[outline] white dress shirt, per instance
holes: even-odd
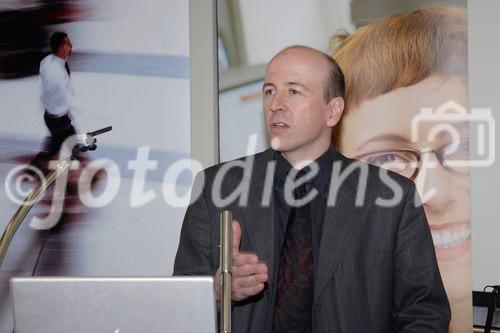
[[[70,110],[71,107],[72,91],[70,78],[65,68],[65,60],[53,54],[50,54],[41,61],[39,73],[40,73],[41,93],[40,99],[43,106],[49,114],[56,116],[61,116],[67,114]]]

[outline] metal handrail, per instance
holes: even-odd
[[[0,267],[1,267],[8,249],[15,234],[32,207],[40,200],[42,196],[55,181],[59,176],[68,171],[71,165],[72,161],[78,153],[96,149],[96,141],[95,136],[108,132],[112,130],[112,126],[110,126],[91,132],[86,133],[83,139],[83,143],[78,143],[75,136],[71,136],[67,140],[73,144],[68,157],[58,161],[54,169],[48,173],[26,198],[16,212],[5,229],[0,240]]]
[[[25,199],[12,218],[5,229],[0,240],[0,267],[1,267],[7,251],[16,232],[31,209],[36,203],[38,203],[42,196],[58,177],[69,169],[71,165],[71,160],[69,157],[68,159],[62,160],[57,163],[55,168],[51,171],[48,174],[32,191]]]

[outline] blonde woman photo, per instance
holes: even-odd
[[[333,143],[341,153],[400,173],[416,182],[430,227],[440,270],[452,311],[452,317],[449,328],[450,333],[469,333],[472,329],[472,282],[470,209],[469,205],[470,187],[468,167],[451,166],[450,160],[468,160],[469,139],[467,122],[453,123],[458,136],[452,137],[446,131],[430,137],[436,122],[423,122],[419,127],[418,140],[413,140],[411,130],[412,119],[424,108],[435,110],[444,105],[467,110],[468,104],[467,75],[467,14],[463,9],[449,6],[434,5],[424,7],[412,13],[392,15],[360,28],[350,35],[337,35],[332,46],[332,54],[344,73],[346,84],[346,107],[341,121],[334,132]]]

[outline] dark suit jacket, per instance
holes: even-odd
[[[365,165],[368,171],[367,184],[363,206],[354,204],[362,172],[350,172],[344,180],[332,174],[331,184],[340,185],[335,206],[326,208],[319,254],[317,271],[314,278],[313,332],[378,332],[382,333],[399,332],[447,332],[450,318],[450,309],[438,269],[433,243],[423,208],[414,204],[418,199],[413,182],[392,172],[389,181],[381,179],[378,168]],[[195,196],[186,213],[182,228],[179,246],[174,267],[174,275],[214,275],[219,265],[220,212],[225,209],[232,211],[233,217],[241,223],[242,230],[241,251],[255,251],[260,259],[269,264],[269,277],[274,276],[274,217],[272,188],[265,188],[266,169],[273,156],[273,152],[269,150],[251,157],[253,166],[251,174],[245,174],[242,167],[228,168],[228,164],[224,163],[207,169],[195,181],[192,192]],[[274,309],[268,293],[264,292],[244,301],[235,303],[232,312],[233,332],[264,332],[265,319]],[[243,195],[219,207],[214,204],[212,191],[218,180],[216,174],[227,171],[221,182],[222,199],[231,194],[239,186],[248,186],[248,205],[242,205],[238,200],[244,198],[245,190],[241,188]],[[402,199],[387,209],[375,204],[376,198],[391,199],[396,194],[388,184],[399,186]],[[343,172],[355,162],[336,152],[334,165],[340,163]],[[269,198],[271,205],[261,205]]]

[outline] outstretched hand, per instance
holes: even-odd
[[[268,278],[268,268],[266,264],[260,261],[258,257],[255,253],[247,252],[240,252],[241,236],[241,228],[238,221],[232,221],[232,253],[233,257],[232,274],[232,301],[241,301],[247,298],[255,295],[259,293],[264,289],[264,285]],[[220,299],[220,267],[216,275],[216,293],[217,299]]]

